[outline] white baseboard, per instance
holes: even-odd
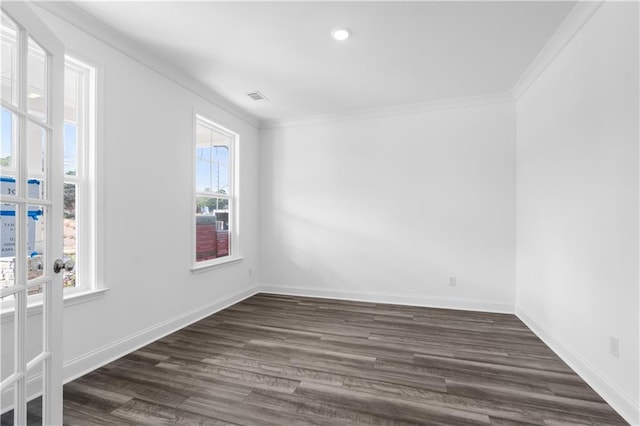
[[[326,290],[310,288],[292,287],[263,283],[258,288],[259,292],[286,295],[336,299],[368,302],[377,303],[398,304],[403,305],[452,309],[514,314],[514,303],[510,301],[463,298],[451,298],[396,294],[386,293],[368,293],[352,291],[346,291]]]
[[[180,314],[160,323],[78,357],[64,362],[64,382],[67,383],[125,355],[189,325],[256,294],[259,290],[256,286],[223,298],[212,303]]]
[[[640,425],[640,404],[612,383],[594,366],[582,357],[570,346],[550,333],[537,321],[528,314],[522,308],[516,307],[516,315],[550,348],[572,369],[588,384],[613,408],[627,421],[632,425]]]

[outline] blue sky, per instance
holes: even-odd
[[[204,191],[207,187],[214,191],[223,190],[229,194],[229,149],[225,146],[214,146],[213,148],[209,147],[198,147],[196,151],[197,158],[196,165],[196,191]]]

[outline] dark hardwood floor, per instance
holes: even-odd
[[[570,369],[514,315],[484,313],[260,294],[252,297],[109,364],[65,386],[64,418],[67,425],[184,424],[294,425],[301,424],[328,425],[362,424],[373,425],[621,425],[628,424]]]

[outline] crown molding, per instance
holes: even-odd
[[[265,129],[330,123],[334,122],[376,118],[394,116],[417,114],[442,110],[457,109],[496,104],[511,103],[515,102],[515,99],[511,93],[505,93],[501,94],[451,99],[420,103],[361,110],[343,113],[320,115],[290,119],[280,120],[266,120],[262,121],[260,128]]]
[[[604,0],[597,0],[593,1],[582,0],[577,3],[546,44],[513,87],[511,92],[516,100],[520,98],[564,49],[595,13],[604,2]]]
[[[255,116],[240,108],[207,86],[197,81],[162,58],[149,52],[140,45],[122,34],[69,1],[36,1],[36,5],[123,54],[196,95],[213,104],[235,117],[256,128],[260,126],[260,120]]]
[[[318,124],[340,121],[412,114],[493,104],[513,102],[520,98],[588,21],[605,0],[583,0],[579,1],[513,87],[510,92],[492,95],[452,99],[347,112],[286,119],[271,119],[262,120],[237,106],[207,86],[195,80],[169,62],[149,52],[140,45],[120,33],[69,1],[36,1],[36,5],[134,60],[198,96],[212,103],[228,113],[252,126],[262,129]]]

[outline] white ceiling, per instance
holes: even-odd
[[[451,99],[500,94],[509,92],[573,7],[575,2],[477,2],[77,2],[79,7],[215,91],[242,109],[264,120],[284,120]],[[352,37],[344,42],[333,41],[330,31],[341,26],[351,29]],[[245,94],[257,90],[262,92],[270,101],[252,101]]]

